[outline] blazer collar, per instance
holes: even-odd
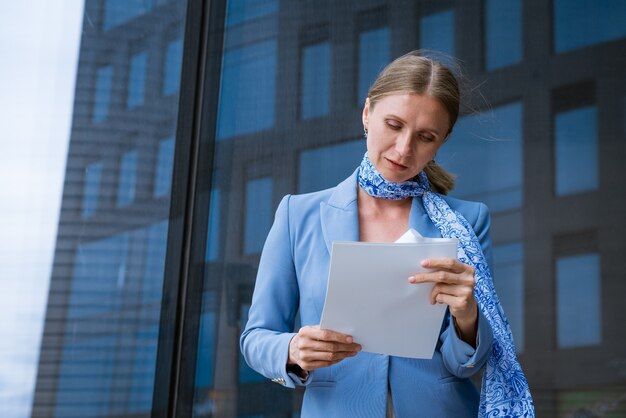
[[[358,167],[352,175],[338,185],[335,189],[327,202],[321,202],[320,207],[321,225],[324,238],[328,251],[331,252],[333,241],[358,241],[359,237],[357,197],[357,179]]]
[[[359,241],[357,194],[358,183],[357,179],[358,167],[352,175],[338,185],[327,202],[320,202],[320,211],[322,231],[328,251],[332,252],[332,241]],[[424,208],[421,198],[413,198],[409,219],[409,227],[418,231],[423,237],[440,237],[441,235],[428,216]]]

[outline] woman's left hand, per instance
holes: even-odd
[[[432,271],[413,274],[409,278],[409,283],[423,283],[430,282],[435,283],[431,293],[431,303],[444,303],[449,305],[450,312],[453,317],[460,332],[460,337],[471,345],[475,345],[476,339],[478,315],[478,309],[474,294],[475,279],[474,275],[475,271],[474,267],[463,263],[453,258],[430,258],[422,261],[421,266]]]

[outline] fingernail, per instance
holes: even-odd
[[[346,338],[347,343],[350,344],[353,342],[353,338],[349,336]]]
[[[429,263],[429,259],[425,259],[423,260],[422,260],[420,264],[421,264],[422,267],[424,267],[428,265]]]
[[[408,280],[410,283],[414,283],[416,279],[415,276],[410,276],[409,275]]]

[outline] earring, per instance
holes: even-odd
[[[367,140],[368,135],[368,131],[367,127],[364,127],[364,136]]]

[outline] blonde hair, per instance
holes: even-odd
[[[396,59],[385,67],[368,91],[368,97],[371,109],[382,97],[403,92],[429,95],[436,99],[443,105],[447,112],[450,120],[450,126],[446,135],[446,139],[451,132],[458,118],[460,105],[460,91],[457,79],[449,69],[438,61],[427,57],[420,51],[413,51]],[[454,186],[456,178],[433,160],[427,164],[424,170],[434,191],[446,195]]]

